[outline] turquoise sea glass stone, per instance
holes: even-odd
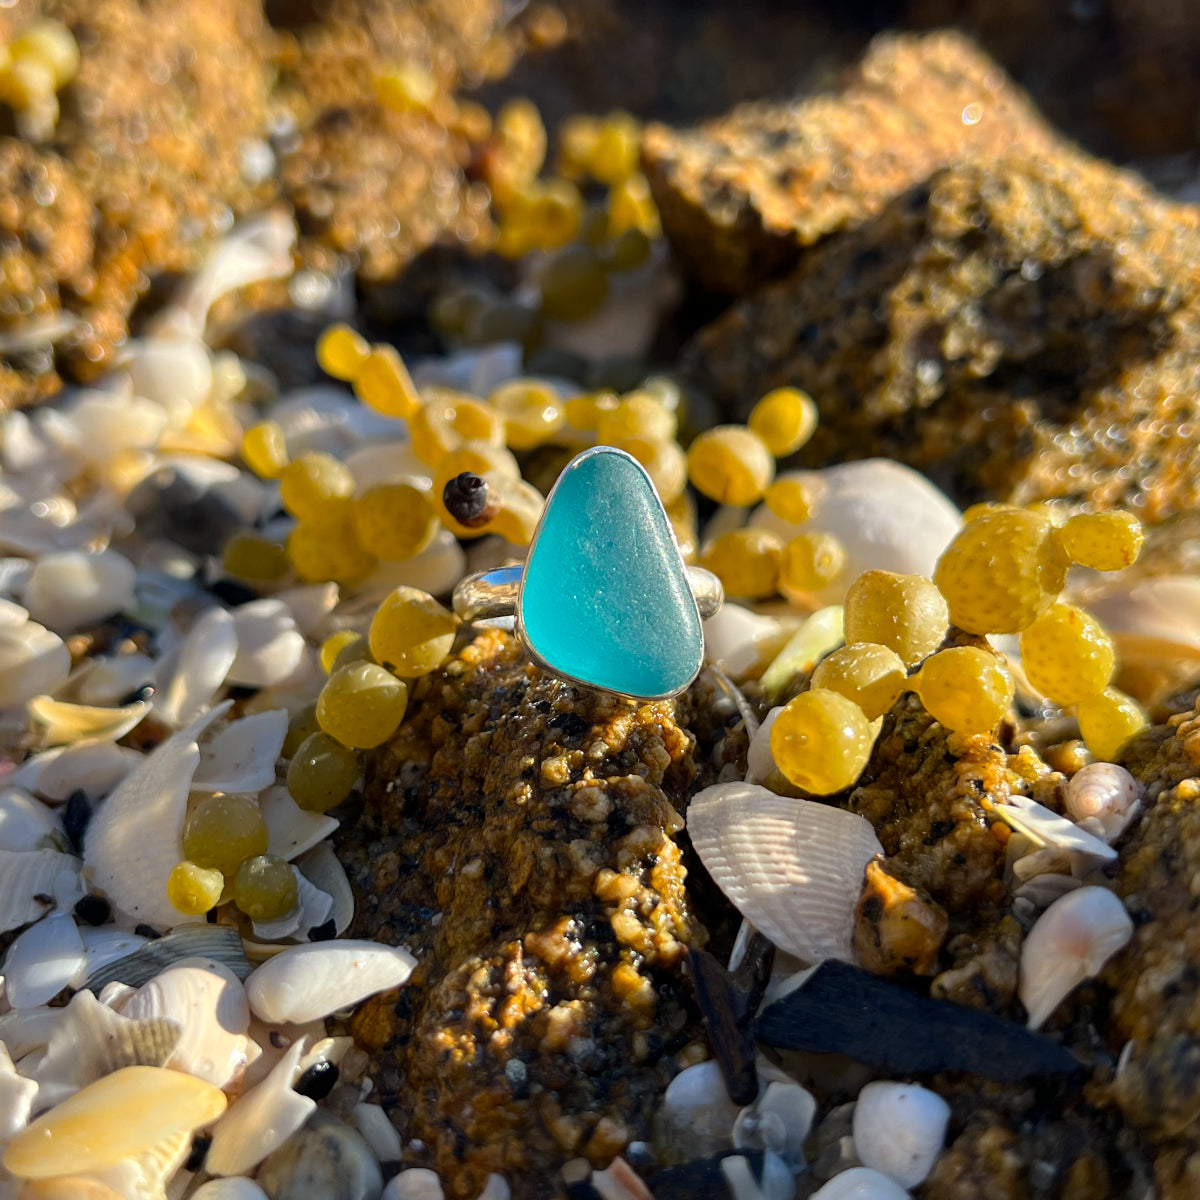
[[[696,677],[702,663],[703,637],[698,609],[667,517],[647,472],[629,454],[611,447],[595,447],[578,456],[563,472],[552,491],[525,568],[519,600],[519,623],[533,656],[558,674],[596,687],[646,699],[666,697],[684,689]]]

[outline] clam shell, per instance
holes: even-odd
[[[265,941],[276,941],[289,936],[307,940],[308,931],[323,924],[328,920],[333,904],[332,897],[313,884],[294,865],[292,869],[297,885],[297,902],[290,913],[274,921],[252,923],[254,936]]]
[[[703,790],[692,799],[687,812],[687,825],[693,846],[711,876],[743,916],[780,948],[812,964],[830,958],[855,962],[852,940],[855,906],[861,893],[866,864],[883,852],[870,824],[861,817],[822,803],[781,797],[758,785],[726,782]]]
[[[234,628],[238,643],[238,651],[226,677],[230,683],[258,688],[272,686],[289,678],[299,666],[305,649],[305,641],[286,605],[276,598],[253,601],[238,607],[233,614]]]
[[[1128,943],[1133,934],[1133,924],[1120,899],[1103,887],[1086,886],[1067,893],[1051,904],[1034,925],[1022,943],[1019,976],[1019,995],[1028,1013],[1027,1026],[1032,1029],[1038,1029],[1071,991],[1082,982],[1097,975],[1109,958]]]
[[[240,1176],[212,1179],[202,1185],[195,1191],[190,1194],[190,1200],[269,1200],[267,1195],[258,1184],[248,1178]]]
[[[3,970],[7,999],[14,1008],[32,1007],[47,1003],[70,984],[85,962],[84,948],[73,918],[69,913],[55,913],[36,923],[19,935],[9,947],[3,963]]]
[[[338,828],[339,823],[336,818],[302,809],[297,805],[284,785],[267,788],[259,797],[259,806],[268,827],[268,852],[290,861],[320,843]]]
[[[257,968],[246,981],[246,989],[252,1011],[267,1023],[300,1023],[318,1019],[354,1005],[374,994],[404,984],[416,963],[406,950],[369,941],[344,940],[336,942],[321,942],[290,947]]]
[[[97,992],[111,981],[118,981],[137,988],[166,968],[193,957],[212,959],[227,968],[240,979],[245,979],[252,969],[242,947],[242,940],[236,929],[229,925],[183,924],[161,938],[145,940],[136,949],[120,958],[108,961],[87,979],[85,987]]]
[[[277,762],[288,728],[288,713],[284,708],[250,715],[224,725],[200,745],[200,761],[191,787],[196,791],[239,793],[255,793],[275,783]]]
[[[853,1115],[853,1134],[856,1153],[864,1165],[885,1174],[903,1187],[912,1188],[922,1183],[932,1169],[942,1149],[951,1109],[939,1095],[919,1085],[877,1080],[866,1085],[859,1093]]]
[[[150,711],[150,704],[140,701],[114,708],[75,704],[55,699],[47,695],[33,697],[27,704],[27,710],[33,723],[34,735],[43,746],[72,745],[89,739],[114,741],[132,730]]]
[[[169,874],[181,858],[180,840],[191,782],[201,757],[196,739],[230,707],[228,702],[202,715],[149,753],[96,810],[86,832],[84,860],[96,888],[106,894],[116,910],[132,923],[142,922],[167,929],[181,922],[181,915],[166,898]]]
[[[232,616],[222,608],[212,608],[198,620],[182,643],[173,675],[155,702],[155,713],[168,724],[179,727],[196,719],[224,682],[237,654],[237,639]]]
[[[339,937],[349,926],[354,916],[354,896],[345,871],[329,841],[322,841],[297,859],[295,864],[307,879],[332,898],[332,909],[328,915],[334,920],[336,933]]]
[[[64,802],[75,790],[82,790],[93,800],[108,794],[142,759],[142,754],[130,748],[115,745],[111,740],[82,740],[55,752],[52,758],[47,755],[37,756],[42,760],[35,774],[31,773],[31,788],[49,801]],[[32,765],[28,762],[21,770]]]
[[[835,1176],[810,1196],[810,1200],[911,1200],[909,1192],[887,1176],[878,1171],[865,1167],[854,1167]]]
[[[0,932],[10,931],[44,916],[51,908],[68,909],[85,894],[80,872],[81,864],[75,856],[52,850],[36,850],[12,852],[0,850]]]
[[[249,1008],[241,982],[228,968],[213,960],[190,959],[166,970],[140,988],[123,1005],[121,1011],[124,1017],[144,1020],[158,1018],[175,1022],[182,1030],[181,1036],[166,1064],[224,1089],[245,1066],[247,1055]]]
[[[61,633],[73,632],[120,611],[132,611],[135,605],[134,590],[136,571],[132,563],[120,553],[110,550],[88,555],[74,549],[44,555],[39,559],[28,581],[22,598],[33,619]]]
[[[0,790],[0,850],[11,852],[29,851],[63,845],[61,824],[56,813],[21,788],[9,787]]]
[[[109,965],[127,957],[150,940],[146,937],[110,926],[97,927],[85,926],[79,930],[86,957],[84,979],[100,978],[100,972]],[[103,981],[95,990],[103,986]]]
[[[304,1050],[304,1040],[298,1040],[288,1051],[263,1082],[254,1087],[235,1102],[213,1131],[213,1140],[205,1160],[205,1169],[212,1174],[226,1176],[248,1174],[302,1126],[316,1108],[315,1101],[293,1091],[292,1085],[298,1074],[298,1062]]]
[[[36,695],[54,691],[68,679],[71,665],[70,653],[60,637],[36,622],[30,621],[21,626],[0,625],[0,708],[10,708],[23,704]]]
[[[1014,793],[1009,798],[1007,803],[995,804],[992,810],[1006,823],[1038,845],[1064,852],[1071,864],[1073,873],[1084,874],[1093,867],[1116,859],[1117,852],[1098,838],[1081,829],[1073,822],[1028,798]]]
[[[17,1073],[5,1044],[0,1040],[0,1142],[8,1141],[27,1125],[38,1090],[37,1083]]]
[[[4,1168],[19,1178],[38,1179],[69,1173],[90,1173],[151,1150],[179,1134],[187,1135],[217,1118],[226,1108],[226,1097],[217,1088],[185,1074],[154,1067],[130,1066],[119,1070],[89,1085],[33,1122],[10,1143],[3,1157]]]

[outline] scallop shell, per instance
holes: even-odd
[[[212,1174],[226,1176],[247,1174],[300,1128],[316,1108],[315,1101],[293,1091],[292,1085],[298,1074],[299,1060],[304,1051],[304,1040],[298,1040],[288,1051],[263,1082],[254,1087],[233,1104],[213,1132],[213,1140],[205,1160],[205,1168]]]
[[[268,852],[290,861],[320,843],[338,828],[339,823],[336,818],[302,809],[297,805],[285,786],[268,787],[259,797],[259,805],[268,829]]]
[[[233,614],[234,628],[238,643],[238,652],[227,676],[229,683],[260,688],[276,685],[288,679],[299,667],[305,648],[305,641],[286,605],[276,598],[255,600],[238,607]]]
[[[85,963],[85,951],[73,918],[69,913],[55,913],[29,927],[12,942],[3,961],[3,970],[7,999],[14,1008],[33,1007],[47,1003],[72,982]]]
[[[810,1196],[809,1200],[911,1200],[910,1193],[886,1175],[867,1167],[854,1167],[835,1176]]]
[[[27,710],[33,723],[34,735],[42,746],[72,745],[90,739],[114,741],[132,730],[150,711],[150,704],[140,701],[114,708],[75,704],[55,699],[47,695],[33,697],[27,704]]]
[[[803,1147],[811,1129],[817,1106],[814,1096],[796,1082],[771,1081],[755,1103],[742,1109],[734,1122],[732,1135],[734,1147],[738,1149],[767,1149],[779,1154],[796,1167],[804,1165]]]
[[[30,772],[31,789],[52,802],[66,801],[75,790],[83,790],[92,800],[105,796],[142,760],[143,755],[134,749],[115,745],[111,740],[85,740],[53,752],[53,758],[43,754],[36,773]]]
[[[61,824],[56,813],[21,788],[8,787],[0,790],[0,850],[10,852],[32,851],[66,844],[62,834]]]
[[[145,1020],[156,1018],[172,1021],[181,1028],[182,1034],[166,1064],[224,1089],[244,1067],[247,1059],[249,1008],[241,982],[230,970],[214,960],[188,959],[168,969],[138,989],[121,1008],[122,1016]]]
[[[62,685],[69,676],[71,663],[70,653],[60,637],[33,620],[19,626],[0,625],[0,708],[9,708],[23,704],[36,695],[53,691]]]
[[[119,981],[137,988],[152,979],[164,969],[175,965],[183,960],[195,957],[214,960],[244,981],[252,969],[243,949],[241,937],[233,926],[201,924],[182,924],[161,938],[145,940],[130,953],[114,960],[110,959],[87,979],[85,987],[98,991],[112,981]]]
[[[307,879],[332,898],[332,908],[329,915],[334,920],[336,933],[339,937],[349,927],[354,915],[354,895],[344,868],[329,842],[322,841],[297,859],[295,864]]]
[[[888,1176],[903,1187],[912,1188],[922,1183],[932,1169],[942,1149],[951,1109],[939,1095],[919,1085],[887,1081],[868,1083],[858,1094],[853,1117],[853,1133],[855,1150],[863,1164]]]
[[[292,869],[297,885],[297,902],[290,913],[273,921],[252,923],[254,936],[265,941],[277,941],[292,935],[299,940],[307,940],[309,931],[324,924],[328,920],[333,904],[333,898],[316,886],[293,865]]]
[[[172,677],[155,701],[155,714],[172,726],[181,726],[196,719],[224,682],[229,670],[237,655],[238,645],[232,617],[224,608],[212,608],[199,619],[183,641]]]
[[[4,1042],[0,1041],[0,1142],[8,1141],[27,1125],[38,1090],[37,1083],[18,1074]]]
[[[4,1167],[18,1178],[43,1179],[68,1172],[89,1174],[114,1165],[129,1157],[149,1153],[180,1134],[186,1136],[217,1118],[226,1109],[225,1095],[211,1085],[182,1073],[153,1067],[131,1066],[107,1075],[51,1109],[14,1138],[4,1154]]]
[[[352,1006],[372,995],[401,985],[406,982],[417,962],[406,950],[369,941],[344,940],[336,942],[322,942],[289,947],[257,968],[245,982],[252,1011],[267,1023],[300,1023],[318,1019]]]
[[[1036,844],[1063,852],[1071,863],[1073,874],[1084,874],[1093,867],[1116,859],[1117,852],[1101,840],[1081,829],[1073,822],[1028,798],[1014,793],[1006,803],[995,804],[992,809],[1002,820]]]
[[[1027,1026],[1032,1029],[1038,1029],[1071,991],[1082,982],[1097,975],[1109,958],[1128,943],[1133,934],[1133,924],[1120,899],[1103,887],[1087,886],[1068,893],[1052,903],[1029,931],[1021,947],[1019,978],[1019,995],[1028,1013]]]
[[[171,871],[181,858],[180,841],[190,786],[201,757],[196,739],[230,707],[228,702],[202,715],[149,753],[97,809],[87,830],[83,857],[96,888],[106,894],[116,910],[132,923],[142,922],[167,929],[180,923],[181,915],[167,899],[167,884]]]
[[[855,906],[861,893],[866,864],[883,852],[870,824],[861,817],[822,803],[781,797],[758,785],[726,782],[703,790],[692,799],[687,812],[687,825],[693,846],[711,876],[743,916],[780,948],[812,964],[830,957],[855,962],[852,940]]]
[[[200,761],[191,787],[195,791],[238,793],[255,793],[275,783],[277,762],[287,731],[289,717],[285,708],[250,715],[224,725],[200,745]]]
[[[75,856],[52,850],[37,850],[12,852],[0,850],[0,932],[7,932],[44,917],[51,908],[68,909],[85,894],[80,874],[81,863]]]

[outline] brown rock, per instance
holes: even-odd
[[[359,897],[354,934],[407,945],[419,959],[413,981],[397,996],[375,998],[357,1015],[352,1028],[376,1048],[375,1077],[407,1144],[419,1138],[452,1197],[474,1197],[490,1170],[505,1173],[518,1197],[550,1195],[563,1160],[582,1153],[604,1166],[629,1138],[648,1137],[650,1117],[675,1066],[668,1045],[683,1048],[691,1021],[679,966],[685,945],[703,939],[690,908],[676,834],[695,770],[686,699],[638,706],[614,697],[566,688],[526,666],[510,636],[488,630],[463,647],[443,670],[418,682],[402,732],[371,763],[366,807],[356,826],[344,827],[339,850]]]
[[[924,1186],[924,1194],[931,1200],[1021,1200],[1028,1195],[1026,1176],[1027,1167],[1019,1150],[1016,1137],[996,1113],[984,1111],[974,1117],[963,1132],[939,1159]]]
[[[875,41],[838,93],[785,103],[753,103],[689,132],[652,124],[645,132],[643,157],[666,232],[689,271],[709,289],[738,294],[795,261],[801,250],[840,230],[854,228],[878,214],[894,197],[969,154],[992,157],[1019,149],[1032,154],[1046,153],[1055,140],[1022,93],[1006,80],[1001,69],[959,34],[941,33],[924,36],[884,36]]]
[[[864,887],[856,907],[853,943],[862,966],[878,974],[914,973],[919,975],[933,973],[948,924],[945,910],[888,873],[877,860],[867,865]]]

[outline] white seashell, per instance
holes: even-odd
[[[353,1124],[381,1163],[400,1162],[403,1150],[403,1144],[399,1133],[382,1107],[377,1104],[361,1103],[356,1105],[351,1116]]]
[[[445,529],[440,529],[429,546],[413,557],[399,562],[384,562],[355,589],[357,594],[368,598],[386,595],[399,586],[415,587],[437,597],[450,592],[465,572],[465,554],[456,538]]]
[[[719,1166],[727,1188],[734,1200],[793,1200],[795,1193],[795,1182],[791,1169],[779,1156],[768,1150],[764,1155],[760,1180],[756,1179],[748,1160],[740,1155],[731,1155],[721,1160]]]
[[[673,1162],[709,1156],[731,1147],[732,1128],[740,1110],[729,1098],[719,1065],[712,1059],[685,1068],[671,1081],[664,1092],[656,1117],[655,1141]]]
[[[167,1197],[163,1186],[175,1176],[190,1153],[193,1139],[191,1132],[181,1131],[145,1151],[132,1155],[105,1169],[93,1171],[89,1178],[109,1187],[126,1200],[145,1200],[149,1198]]]
[[[268,1196],[256,1182],[243,1176],[232,1176],[225,1178],[218,1178],[210,1180],[190,1194],[190,1200],[269,1200]]]
[[[408,979],[416,961],[406,950],[369,941],[344,940],[336,942],[323,942],[289,947],[257,968],[246,981],[246,990],[252,1010],[262,1020],[269,1023],[299,1023],[318,1019],[354,1005],[374,994],[402,985]]]
[[[1069,993],[1082,982],[1097,975],[1109,958],[1128,943],[1133,934],[1133,924],[1120,899],[1103,887],[1086,886],[1068,893],[1052,903],[1027,934],[1021,948],[1019,979],[1019,995],[1028,1013],[1027,1026],[1032,1029],[1039,1028]]]
[[[292,1085],[298,1074],[298,1064],[305,1047],[302,1038],[292,1046],[264,1081],[246,1093],[232,1105],[213,1131],[213,1140],[205,1160],[205,1167],[211,1174],[227,1176],[247,1174],[299,1129],[317,1107],[315,1101],[293,1091]]]
[[[1114,638],[1122,661],[1148,662],[1163,657],[1185,660],[1194,663],[1200,656],[1200,582],[1193,575],[1157,576],[1131,582],[1119,581],[1109,586],[1103,594],[1089,599],[1088,608]]]
[[[79,703],[106,706],[115,705],[123,698],[147,685],[153,685],[156,680],[156,667],[152,659],[140,654],[128,654],[94,659],[90,673],[79,684],[78,697]]]
[[[781,626],[776,619],[758,614],[740,605],[726,602],[714,615],[703,622],[703,627],[706,661],[718,665],[735,679],[742,677],[758,665],[764,652],[762,647],[778,641]]]
[[[87,740],[115,741],[133,729],[150,712],[151,704],[141,701],[114,708],[89,706],[57,700],[47,694],[31,698],[27,703],[27,710],[31,719],[34,735],[43,746],[71,745]]]
[[[809,1134],[817,1107],[815,1098],[797,1082],[771,1081],[755,1103],[742,1109],[734,1122],[732,1135],[734,1147],[738,1149],[766,1149],[780,1155],[793,1165],[802,1166],[804,1161],[803,1145]]]
[[[86,389],[75,393],[63,410],[72,428],[74,453],[88,466],[105,467],[119,454],[132,450],[144,450],[156,447],[167,424],[166,414],[160,405],[138,397],[128,397],[96,390]]]
[[[854,1167],[835,1176],[810,1196],[809,1200],[911,1200],[910,1193],[886,1175],[867,1167]]]
[[[34,564],[25,557],[0,557],[0,590],[6,597],[15,596],[23,593]],[[6,600],[6,613],[16,606],[10,600]],[[23,622],[11,622],[7,620],[3,624],[20,624]]]
[[[765,669],[761,680],[764,694],[773,701],[783,698],[783,690],[791,685],[799,675],[810,673],[820,659],[844,642],[844,613],[840,604],[820,609],[813,613],[793,635]]]
[[[762,504],[751,516],[750,526],[770,529],[787,541],[802,531],[834,534],[846,549],[847,566],[839,579],[816,595],[820,604],[840,604],[850,583],[865,570],[876,568],[904,574],[920,574],[932,578],[938,558],[962,526],[961,514],[946,496],[917,471],[893,461],[879,458],[846,463],[811,472],[785,472],[777,478],[805,482],[815,497],[807,522],[797,526],[778,517]]]
[[[323,924],[328,920],[333,904],[332,898],[312,883],[293,865],[292,871],[297,883],[297,902],[291,911],[278,919],[267,922],[252,922],[253,936],[264,941],[277,941],[292,935],[299,940],[307,940],[308,931]]]
[[[12,852],[0,850],[0,932],[7,932],[42,918],[52,909],[70,909],[85,893],[80,874],[81,863],[76,856],[52,850],[36,850]]]
[[[763,784],[775,766],[770,747],[770,731],[784,706],[776,706],[768,712],[750,740],[747,755],[747,768],[746,783]]]
[[[155,714],[172,726],[182,726],[195,719],[209,702],[224,682],[237,655],[238,645],[232,616],[224,608],[212,608],[199,619],[183,641],[173,675],[160,696],[155,698]]]
[[[228,673],[228,681],[241,686],[266,687],[279,683],[291,676],[299,665],[305,644],[288,608],[277,598],[252,601],[235,609],[233,615],[234,628],[238,641],[238,653]]]
[[[858,1094],[853,1116],[853,1134],[855,1150],[863,1164],[888,1176],[903,1187],[914,1188],[925,1180],[942,1150],[950,1115],[950,1107],[938,1094],[918,1085],[887,1081],[868,1083]]]
[[[122,555],[111,550],[90,554],[69,550],[45,555],[37,562],[26,586],[23,602],[33,618],[61,633],[72,632],[121,611],[131,611],[135,605],[134,590],[136,571],[132,563]]]
[[[1107,842],[1115,841],[1137,815],[1142,787],[1128,770],[1118,765],[1105,762],[1096,762],[1084,766],[1072,777],[1066,788],[1065,806],[1069,814],[1078,822],[1091,819],[1098,821],[1102,829],[1102,839]]]
[[[1082,875],[1093,867],[1116,859],[1118,853],[1102,841],[1053,811],[1024,796],[1012,794],[1006,803],[997,803],[992,807],[995,813],[1014,829],[1023,834],[1036,844],[1063,852],[1070,862],[1073,874]]]
[[[212,960],[190,959],[170,968],[138,989],[122,1006],[122,1015],[136,1019],[165,1018],[181,1026],[182,1035],[166,1065],[186,1072],[224,1089],[245,1066],[247,1055],[249,1008],[241,982],[228,968]]]
[[[70,654],[61,637],[36,622],[30,621],[20,626],[0,625],[0,708],[11,708],[23,704],[34,696],[56,690],[67,680],[71,666]]]
[[[511,1200],[511,1189],[504,1177],[496,1173],[492,1173],[487,1176],[484,1187],[475,1200]],[[611,1175],[615,1170],[619,1170],[618,1164],[624,1165],[626,1170],[641,1184],[640,1178],[635,1175],[620,1156],[603,1172],[593,1172],[592,1184],[601,1190],[597,1181],[601,1177]],[[634,1200],[654,1200],[643,1183],[644,1195],[629,1189]],[[625,1182],[623,1176],[621,1182]]]
[[[209,397],[213,378],[211,357],[207,347],[196,338],[178,337],[162,337],[130,343],[130,355],[125,364],[135,395],[152,402],[165,412],[171,426],[180,429],[186,424],[196,407]]]
[[[151,980],[166,968],[173,967],[185,960],[200,959],[213,960],[228,968],[237,978],[244,979],[252,971],[239,931],[231,926],[202,922],[181,924],[165,936],[146,940],[127,955],[108,962],[87,977],[86,986],[93,990],[101,989],[114,980],[136,988]]]
[[[0,626],[18,628],[29,620],[28,610],[8,599],[0,599]]]
[[[53,756],[39,756],[43,761],[30,783],[34,790],[49,801],[64,802],[74,791],[81,790],[92,799],[97,799],[109,793],[142,759],[143,755],[132,748],[115,745],[111,740],[86,739],[55,752]]]
[[[339,937],[349,926],[354,916],[354,896],[344,868],[329,842],[322,841],[297,859],[295,864],[307,879],[331,897],[332,907],[328,916],[334,920],[336,933]]]
[[[457,349],[446,355],[424,359],[413,368],[412,378],[419,390],[435,385],[447,387],[475,396],[487,396],[502,383],[522,375],[523,349],[519,342],[501,341],[482,346]]]
[[[743,916],[782,949],[812,964],[830,957],[855,962],[852,940],[855,907],[861,892],[866,864],[883,852],[870,823],[855,814],[817,802],[780,797],[762,787],[745,783],[726,783],[704,789],[691,800],[685,817],[692,843],[710,875]]]
[[[370,442],[356,449],[346,456],[345,463],[354,474],[358,494],[380,484],[402,482],[428,492],[432,486],[430,469],[415,453],[408,439],[404,438],[380,443]]]
[[[409,1168],[400,1172],[390,1180],[380,1196],[379,1200],[444,1200],[444,1189],[436,1172],[428,1168]]]
[[[167,898],[167,880],[181,856],[180,841],[191,782],[201,757],[196,738],[230,707],[228,701],[198,718],[150,752],[97,809],[87,829],[83,858],[96,888],[108,896],[115,909],[133,924],[143,922],[166,929],[180,923],[180,915]]]
[[[1036,875],[1013,890],[1013,900],[1025,900],[1036,909],[1043,909],[1047,907],[1061,896],[1082,886],[1080,880],[1054,871]]]
[[[255,793],[275,783],[277,762],[288,727],[288,713],[284,708],[250,715],[224,725],[200,745],[200,761],[191,788],[197,791],[236,793]]]
[[[62,836],[61,824],[55,812],[18,787],[8,787],[0,790],[0,850],[11,852],[29,851],[54,847]]]
[[[320,843],[338,828],[339,822],[334,818],[299,808],[283,784],[266,789],[259,797],[259,805],[268,829],[268,852],[290,861]]]
[[[306,637],[317,637],[325,619],[337,606],[339,595],[338,584],[330,582],[296,587],[277,592],[276,598],[286,605],[291,613],[298,629]]]
[[[4,1042],[0,1040],[0,1142],[6,1142],[27,1125],[38,1088],[36,1081],[25,1078],[17,1072]]]
[[[311,451],[327,452],[344,459],[351,449],[363,442],[390,441],[402,436],[405,427],[399,420],[382,416],[360,404],[340,388],[325,383],[296,389],[281,397],[272,407],[269,416],[282,427],[289,456],[294,458]]]
[[[31,1007],[47,1003],[69,984],[85,962],[84,948],[73,918],[69,913],[56,913],[46,917],[19,935],[8,948],[3,965],[7,998],[14,1008]]]
[[[146,944],[150,939],[129,931],[119,930],[110,926],[94,928],[85,926],[79,930],[86,957],[84,972],[85,980],[109,965],[125,958]]]

